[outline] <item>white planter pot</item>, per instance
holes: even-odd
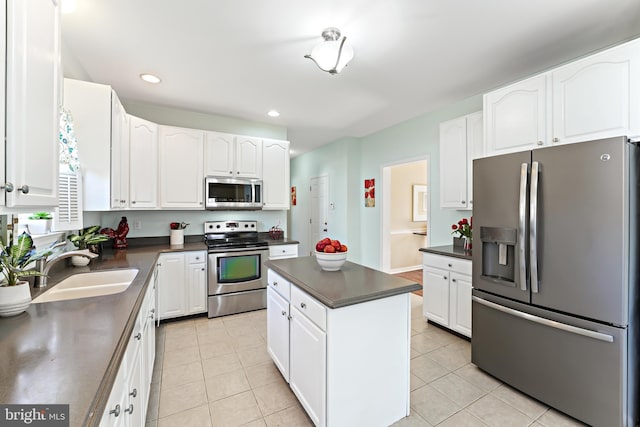
[[[90,259],[86,257],[82,256],[72,256],[71,258],[71,262],[73,266],[79,267],[83,267],[88,265],[90,261]]]
[[[38,220],[29,220],[27,224],[29,230],[29,234],[34,235],[40,235],[49,233],[51,228],[52,220],[44,220],[40,219]]]
[[[28,282],[22,282],[14,286],[0,286],[0,317],[7,317],[16,315],[21,313],[27,309],[31,302],[31,294]]]

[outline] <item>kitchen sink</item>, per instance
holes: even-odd
[[[122,292],[126,290],[138,273],[138,269],[115,269],[85,273],[81,273],[73,275],[63,280],[33,300],[32,303],[39,303],[84,298],[114,294]]]

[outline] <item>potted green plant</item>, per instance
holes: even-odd
[[[68,238],[74,246],[80,250],[89,250],[94,253],[100,253],[100,244],[110,239],[109,236],[99,233],[100,225],[94,225],[80,230],[79,234],[72,234],[68,236]],[[85,257],[75,256],[71,258],[73,266],[85,266],[89,263],[90,259]]]
[[[0,273],[2,277],[2,282],[0,282],[0,316],[4,317],[16,315],[26,310],[31,302],[30,283],[22,278],[42,275],[41,273],[33,269],[32,264],[39,259],[47,256],[51,254],[51,249],[36,251],[33,246],[33,240],[30,235],[26,233],[22,233],[17,239],[15,243],[11,243],[6,246],[2,242],[0,256]]]
[[[51,228],[52,218],[51,214],[48,212],[36,212],[28,217],[29,221],[27,225],[30,233],[36,235],[49,233]]]

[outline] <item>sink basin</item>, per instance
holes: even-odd
[[[84,298],[114,294],[122,292],[126,290],[138,273],[138,269],[116,269],[114,270],[108,270],[75,274],[65,279],[33,300],[32,303],[39,303]]]

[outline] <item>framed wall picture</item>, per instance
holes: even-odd
[[[293,186],[291,188],[291,204],[292,206],[296,206],[297,204],[297,199],[296,188],[297,187]]]
[[[412,186],[413,194],[413,210],[412,221],[416,222],[423,221],[427,221],[427,208],[428,194],[427,185],[422,185],[416,184]]]
[[[364,195],[365,201],[365,207],[375,207],[375,179],[364,179],[364,187],[365,191]]]

